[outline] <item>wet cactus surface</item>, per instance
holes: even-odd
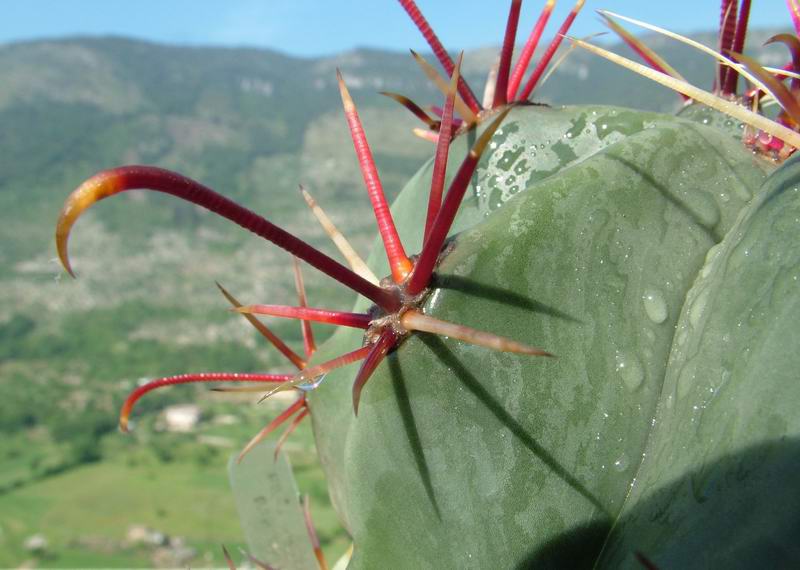
[[[687,339],[714,308],[698,288],[720,272],[718,257],[750,217],[759,216],[787,166],[767,181],[772,167],[722,131],[681,119],[614,109],[517,109],[491,142],[457,222],[462,228],[438,268],[425,313],[492,330],[553,351],[558,358],[545,361],[495,353],[428,334],[409,339],[374,373],[358,418],[346,411],[348,370],[332,371],[310,398],[315,433],[336,504],[357,544],[352,567],[369,568],[389,559],[398,567],[428,567],[432,559],[450,567],[511,567],[528,562],[569,563],[572,540],[582,545],[585,562],[597,559],[612,527],[613,544],[622,544],[609,567],[630,564],[636,550],[648,551],[654,560],[687,560],[697,544],[658,527],[658,548],[637,548],[633,521],[660,487],[680,486],[683,475],[735,450],[704,432],[714,420],[699,421],[710,406],[720,411],[729,391],[761,391],[759,372],[728,386],[732,373],[718,359],[750,360],[736,349],[708,364],[686,363],[689,342],[693,358],[708,359],[710,351]],[[414,186],[429,175],[425,166],[397,200],[394,213],[402,236],[404,223],[417,228],[420,208],[413,203],[425,194]],[[785,405],[770,429],[747,429],[750,445],[765,444],[797,414]],[[760,412],[764,403],[742,394],[731,413],[731,427]],[[769,316],[726,324],[750,338],[768,333]],[[798,358],[785,354],[787,368],[770,369],[771,383],[789,383]],[[321,356],[355,341],[343,330],[321,349]],[[618,122],[616,141],[590,136],[615,117]],[[686,447],[698,447],[697,458],[674,470],[675,456]],[[722,328],[702,337],[724,349],[732,342]],[[525,167],[531,155],[553,155],[545,171]],[[771,248],[796,250],[784,236],[758,236],[761,241],[775,240]],[[566,118],[549,132],[539,127],[553,116]],[[780,289],[796,300],[789,275]],[[784,338],[780,353],[798,339],[791,333]],[[734,291],[741,280],[720,277]],[[705,493],[727,493],[726,487],[711,487]],[[797,204],[796,190],[781,199]],[[683,504],[683,516],[690,517],[692,505]],[[777,209],[793,220],[792,208]],[[740,252],[740,265],[750,261]]]

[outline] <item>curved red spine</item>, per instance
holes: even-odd
[[[292,378],[292,375],[281,374],[239,373],[214,372],[210,373],[183,374],[156,379],[141,386],[132,391],[126,399],[121,409],[120,416],[120,427],[123,431],[127,431],[128,419],[133,408],[138,400],[147,393],[156,389],[177,384],[217,382],[225,381],[232,382],[277,383],[282,383]]]
[[[400,305],[399,300],[388,291],[372,284],[352,271],[293,235],[248,209],[192,179],[171,171],[156,167],[135,165],[122,167],[101,172],[84,184],[102,177],[108,177],[114,186],[113,191],[101,196],[99,199],[124,191],[135,189],[146,189],[169,194],[198,205],[233,222],[247,230],[271,242],[313,266],[358,293],[363,295],[387,310],[396,310]]]

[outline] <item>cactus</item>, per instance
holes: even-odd
[[[793,478],[798,466],[798,318],[800,166],[793,157],[777,168],[797,147],[797,85],[784,86],[780,70],[767,70],[742,54],[750,2],[722,1],[719,66],[714,94],[689,85],[664,61],[621,28],[612,14],[604,17],[651,67],[619,62],[679,90],[688,101],[679,117],[596,105],[561,109],[526,103],[583,2],[579,1],[523,86],[522,78],[554,3],[548,1],[515,69],[510,64],[521,3],[513,0],[498,66],[481,105],[413,1],[400,0],[442,63],[449,81],[416,56],[446,95],[437,119],[405,96],[389,94],[422,119],[426,128],[419,134],[436,142],[435,157],[413,176],[389,212],[355,106],[340,76],[341,98],[381,235],[365,265],[343,245],[350,270],[282,229],[189,179],[152,167],[127,167],[95,175],[70,196],[56,230],[60,257],[71,273],[65,243],[75,219],[93,202],[128,189],[146,187],[198,203],[274,243],[360,294],[352,313],[308,308],[299,278],[300,306],[242,305],[223,289],[227,299],[285,353],[299,370],[296,375],[196,375],[158,380],[131,395],[122,413],[123,428],[138,396],[163,384],[223,380],[255,382],[262,391],[300,390],[300,398],[247,445],[248,452],[285,420],[310,417],[335,508],[356,546],[349,568],[726,567],[800,563],[796,535],[800,498]],[[327,342],[317,348],[307,333],[305,360],[269,336],[255,313],[342,325]],[[775,120],[764,115],[763,98],[773,98],[783,107]],[[739,73],[756,87],[737,98]],[[601,56],[621,59],[578,39],[573,42]],[[707,121],[716,108],[738,120]],[[780,38],[796,56],[800,42],[791,36]],[[788,0],[798,28],[800,5]]]

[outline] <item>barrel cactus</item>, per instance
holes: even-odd
[[[349,269],[249,211],[185,177],[151,167],[124,167],[96,175],[69,197],[57,229],[58,252],[69,270],[66,239],[79,214],[96,201],[131,188],[151,188],[200,204],[271,241],[360,294],[351,312],[309,309],[302,294],[300,306],[242,305],[226,291],[229,301],[255,323],[257,313],[342,325],[319,349],[307,342],[307,360],[286,349],[300,371],[294,375],[241,375],[218,373],[161,379],[136,391],[125,404],[122,425],[141,394],[161,385],[196,381],[249,380],[268,394],[292,388],[300,393],[296,402],[255,437],[248,449],[293,416],[289,429],[309,415],[334,504],[355,546],[348,568],[711,567],[800,564],[797,541],[800,501],[797,485],[800,386],[797,382],[800,306],[800,163],[789,157],[797,146],[797,79],[787,87],[781,71],[765,69],[741,54],[751,2],[723,0],[720,39],[723,55],[712,94],[693,87],[606,14],[609,23],[646,60],[657,79],[681,91],[688,102],[678,116],[602,106],[552,108],[527,102],[583,1],[579,1],[525,82],[523,78],[554,2],[548,1],[515,67],[510,66],[521,2],[512,0],[502,52],[481,105],[413,1],[401,0],[450,77],[437,79],[446,99],[434,117],[403,96],[391,95],[425,121],[423,136],[436,142],[435,156],[416,173],[389,211],[354,103],[339,77],[345,111],[381,236],[365,265],[345,247]],[[762,102],[772,97],[782,106],[779,115],[764,116]],[[737,96],[739,74],[754,82],[753,89]],[[777,37],[797,56],[800,46],[795,36]],[[800,8],[788,1],[797,25]]]

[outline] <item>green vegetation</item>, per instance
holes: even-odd
[[[127,536],[132,525],[142,525],[185,540],[203,563],[223,564],[219,545],[224,543],[233,552],[242,547],[241,532],[228,488],[225,467],[229,454],[236,451],[236,445],[258,429],[264,413],[274,413],[277,408],[243,408],[229,405],[211,405],[216,412],[234,411],[245,420],[233,426],[214,426],[207,422],[191,435],[155,433],[147,426],[139,425],[135,439],[124,439],[114,433],[101,440],[103,460],[38,479],[14,491],[0,494],[4,548],[0,552],[0,567],[13,566],[32,556],[21,548],[25,538],[36,533],[46,535],[49,545],[41,562],[48,567],[85,567],[93,565],[151,567],[154,549],[142,544],[131,544]],[[315,519],[327,554],[332,558],[338,557],[347,546],[327,500],[327,489],[316,462],[310,428],[302,426],[286,449],[295,467],[301,489],[311,496]],[[213,436],[226,445],[218,447],[202,444]]]

